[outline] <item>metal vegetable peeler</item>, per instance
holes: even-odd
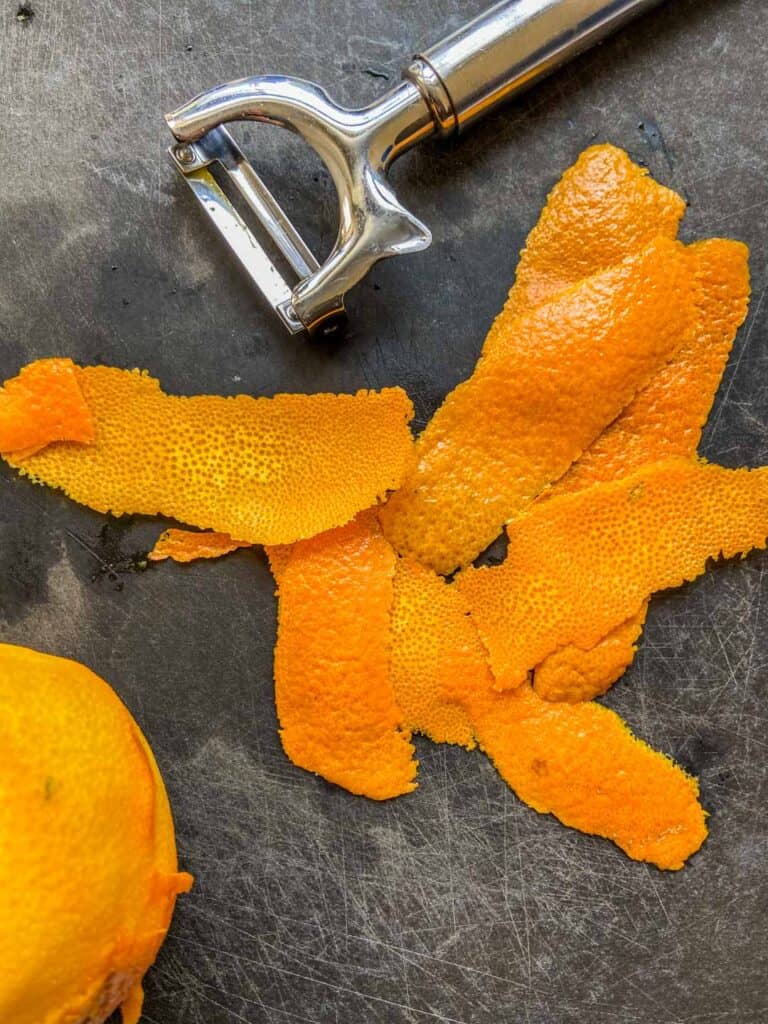
[[[396,158],[429,136],[453,136],[487,112],[660,0],[503,0],[432,47],[416,55],[403,73],[402,81],[369,106],[355,110],[339,106],[317,84],[276,74],[246,78],[211,88],[165,117],[176,140],[169,153],[204,209],[289,332],[331,335],[341,331],[345,322],[344,296],[379,259],[423,250],[431,243],[431,231],[399,202],[387,179],[387,171]],[[336,243],[321,266],[223,124],[251,119],[283,127],[302,136],[324,161],[338,193],[340,222]],[[212,172],[217,166],[271,239],[298,280],[291,288]]]

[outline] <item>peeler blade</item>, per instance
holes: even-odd
[[[298,334],[308,329],[296,313],[293,304],[293,291],[249,226],[212,173],[211,166],[215,164],[221,167],[234,187],[296,275],[299,282],[319,270],[319,264],[296,229],[262,180],[245,157],[228,131],[220,126],[211,130],[194,143],[178,143],[169,148],[169,154],[207,215],[239,260],[253,282],[278,315],[291,334]]]

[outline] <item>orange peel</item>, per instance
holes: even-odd
[[[515,280],[507,301],[505,315],[512,317],[528,311],[580,280],[620,262],[643,248],[658,236],[674,238],[685,209],[684,198],[650,178],[647,170],[634,163],[625,152],[611,145],[603,144],[591,147],[584,151],[553,188],[538,222],[529,235],[520,257]]]
[[[400,554],[411,556],[442,574],[466,565],[496,538],[504,524],[522,511],[551,481],[559,477],[690,335],[694,325],[694,294],[691,260],[681,244],[659,237],[640,253],[580,283],[516,319],[503,312],[492,327],[493,343],[471,377],[450,394],[417,441],[417,463],[380,513],[383,530]]]
[[[698,801],[698,783],[673,761],[634,736],[618,715],[596,703],[554,703],[540,699],[527,683],[512,692],[467,698],[467,706],[479,743],[501,775],[522,801],[540,813],[551,813],[567,826],[609,839],[634,860],[649,862],[664,870],[679,870],[707,837],[706,814]]]
[[[497,567],[465,570],[455,580],[490,655],[490,665],[500,689],[518,687],[546,656],[569,644],[586,649],[592,647],[612,629],[638,613],[645,600],[657,590],[678,586],[704,572],[708,558],[731,557],[765,545],[768,528],[768,469],[734,470],[689,460],[675,459],[643,467],[625,478],[560,497],[535,507],[508,527],[509,543],[506,561]]]
[[[739,243],[719,238],[694,244],[689,248],[696,267],[697,328],[690,341],[682,346],[672,361],[660,370],[648,384],[559,481],[540,497],[540,501],[582,489],[595,483],[619,479],[642,465],[674,456],[691,457],[696,453],[702,430],[708,416],[737,331],[746,316],[750,291],[747,247]],[[606,692],[632,662],[645,617],[645,608],[587,652],[572,645],[550,656],[537,667],[533,683],[538,694],[548,699],[587,699]]]
[[[519,798],[540,813],[551,813],[567,826],[612,840],[633,859],[650,862],[662,869],[678,869],[706,838],[705,814],[698,801],[698,784],[671,760],[634,737],[618,716],[598,704],[555,704],[542,700],[527,686],[506,694],[495,692],[486,654],[456,587],[425,569],[414,568],[409,578],[412,606],[429,610],[428,618],[411,621],[412,637],[393,631],[393,660],[401,643],[411,650],[426,649],[425,664],[435,663],[430,653],[434,646],[441,651],[438,671],[428,677],[432,685],[440,674],[441,688],[430,693],[429,704],[421,698],[418,707],[434,707],[438,698],[446,708],[455,705],[465,714],[478,743]],[[398,700],[407,700],[401,689]]]
[[[92,416],[79,385],[76,365],[68,358],[51,358],[37,361],[23,368],[16,377],[5,382],[0,391],[0,454],[14,453],[17,459],[23,459],[52,442],[65,441],[89,444],[94,440],[94,426]]]
[[[158,381],[142,373],[98,366],[76,369],[77,379],[95,422],[96,438],[89,447],[65,443],[51,445],[21,463],[10,453],[6,460],[36,481],[64,490],[71,498],[100,512],[164,515],[201,528],[226,533],[245,542],[278,544],[310,536],[345,522],[399,484],[413,453],[408,423],[413,411],[407,395],[399,388],[348,395],[281,395],[271,398],[201,396],[180,397],[163,394]]]
[[[627,669],[633,661],[646,616],[648,604],[644,602],[640,611],[607,633],[597,644],[586,650],[572,644],[566,645],[548,655],[534,668],[533,685],[537,696],[549,701],[573,703],[590,700],[605,693]]]
[[[409,735],[396,702],[390,675],[390,622],[396,556],[378,529],[374,512],[366,512],[351,523],[295,545],[279,574],[279,604],[278,637],[275,653],[275,696],[283,747],[291,762],[355,793],[382,800],[413,791],[417,765]]]
[[[179,563],[187,563],[200,559],[215,559],[241,548],[250,547],[249,542],[235,541],[229,534],[210,532],[196,532],[170,528],[162,533],[147,556],[149,561],[159,561],[170,559]]]
[[[454,636],[446,635],[443,605],[444,580],[413,560],[399,559],[394,578],[394,599],[391,618],[392,645],[391,650],[391,675],[395,698],[404,720],[412,731],[424,734],[436,743],[445,742],[471,749],[475,746],[473,728],[465,712],[457,703],[444,700],[443,691],[453,678],[460,678],[474,670],[473,649],[457,644]]]

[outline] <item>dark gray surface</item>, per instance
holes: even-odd
[[[220,562],[93,578],[100,566],[147,548],[158,530],[149,520],[111,522],[3,471],[0,475],[0,638],[79,659],[113,682],[154,746],[175,809],[182,865],[196,874],[195,892],[179,902],[172,933],[147,981],[146,1024],[441,1022],[536,1024],[757,1024],[768,1019],[765,771],[768,670],[766,558],[759,553],[654,602],[638,662],[606,700],[645,738],[701,774],[703,802],[711,812],[711,837],[684,873],[667,875],[629,861],[610,844],[574,833],[520,805],[483,756],[419,742],[421,785],[415,795],[382,805],[358,800],[290,766],[280,750],[272,701],[271,656],[276,621],[271,581],[261,555],[245,551]],[[733,466],[768,462],[768,374],[766,289],[768,14],[764,0],[675,0],[448,149],[425,148],[398,165],[395,176],[406,202],[433,228],[436,243],[426,254],[380,266],[350,302],[355,330],[345,349],[331,354],[286,337],[219,247],[164,157],[163,112],[204,86],[247,73],[279,71],[316,79],[344,102],[365,101],[386,85],[365,69],[395,73],[404,57],[481,7],[477,0],[448,0],[432,6],[403,1],[128,0],[99,4],[33,0],[34,19],[19,22],[16,2],[0,0],[0,145],[3,164],[0,209],[0,377],[47,354],[148,369],[174,392],[270,393],[404,384],[423,419],[468,371],[512,277],[516,254],[551,185],[584,146],[604,138],[625,147],[691,201],[683,235],[728,234],[751,245],[754,297],[706,435],[705,454]],[[318,248],[331,241],[334,198],[328,179],[296,143],[265,128],[245,132],[259,165]]]

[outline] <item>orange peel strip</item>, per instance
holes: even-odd
[[[460,680],[475,669],[473,649],[456,643],[456,638],[445,633],[442,607],[445,584],[443,579],[410,559],[399,559],[394,578],[394,598],[391,620],[392,639],[391,662],[391,676],[396,701],[409,728],[427,736],[435,743],[446,742],[472,749],[475,745],[472,726],[464,710],[457,703],[444,700],[443,689],[454,679]]]
[[[647,612],[648,602],[644,602],[640,611],[612,630],[594,646],[586,650],[571,644],[563,647],[547,656],[534,670],[533,685],[538,696],[547,701],[572,703],[590,700],[605,693],[627,669],[634,659]]]
[[[697,329],[690,343],[683,345],[673,360],[660,371],[560,480],[538,500],[578,491],[595,483],[621,478],[644,464],[673,456],[692,457],[696,453],[702,430],[708,416],[737,331],[746,316],[750,292],[747,248],[743,244],[718,238],[694,244],[689,250],[696,263]],[[587,699],[607,691],[632,662],[645,617],[645,609],[587,652],[571,646],[549,657],[535,670],[534,687],[546,699]]]
[[[386,492],[397,487],[413,454],[408,423],[413,413],[409,398],[400,388],[346,395],[281,395],[271,398],[201,396],[179,397],[163,394],[159,382],[139,372],[99,366],[77,369],[77,378],[96,425],[96,441],[90,446],[55,444],[24,461],[22,472],[47,485],[63,489],[71,498],[100,512],[159,514],[205,529],[226,533],[245,542],[278,544],[313,535],[348,521]],[[12,454],[6,461],[19,465]]]
[[[553,188],[537,224],[529,234],[517,268],[515,281],[508,298],[504,314],[514,316],[526,312],[582,279],[605,269],[642,249],[657,236],[674,238],[685,209],[685,202],[681,196],[656,182],[623,151],[611,145],[589,147]]]
[[[398,658],[398,647],[405,644],[411,664],[435,665],[434,649],[442,651],[436,671],[425,678],[432,690],[426,702],[420,679],[418,708],[457,703],[466,714],[478,743],[519,798],[540,813],[551,813],[567,826],[612,840],[633,859],[647,861],[663,869],[678,869],[706,838],[705,814],[698,802],[698,784],[677,765],[633,736],[618,716],[598,704],[554,704],[542,700],[527,686],[506,694],[495,692],[484,649],[456,588],[427,570],[414,568],[408,580],[413,608],[428,608],[428,618],[410,621],[411,635],[395,629],[393,636],[393,661]],[[397,698],[407,705],[408,697],[400,687]]]
[[[570,465],[689,336],[694,326],[693,275],[689,253],[678,243],[660,237],[641,253],[578,284],[519,318],[502,313],[492,328],[493,352],[482,357],[472,377],[449,395],[417,442],[417,465],[380,513],[384,531],[397,550],[444,574],[467,564],[494,540],[502,528]]]
[[[215,559],[239,549],[252,546],[247,542],[235,541],[229,534],[209,532],[195,532],[171,528],[162,533],[147,557],[151,561],[159,561],[170,559],[179,563],[188,563],[198,559]]]
[[[597,703],[553,703],[540,699],[527,683],[518,690],[472,701],[470,715],[479,743],[507,783],[525,803],[540,813],[552,813],[567,826],[612,840],[633,860],[650,862],[663,870],[679,870],[707,837],[706,815],[698,801],[698,783],[673,761],[634,736],[618,715]]]
[[[654,591],[677,586],[703,573],[708,558],[730,557],[765,545],[768,528],[768,470],[731,470],[690,460],[672,460],[647,466],[622,479],[563,496],[533,508],[508,528],[509,544],[506,560],[498,567],[466,570],[456,580],[490,655],[490,663],[499,688],[508,689],[524,683],[529,672],[548,655],[570,643],[586,650],[639,610]]]
[[[390,619],[396,556],[376,527],[375,513],[367,512],[345,526],[295,545],[280,573],[278,638],[275,654],[275,695],[283,749],[293,763],[353,792],[379,801],[413,791],[417,767],[408,731],[402,727],[402,716],[395,701],[390,674]]]
[[[85,400],[78,381],[76,365],[68,358],[43,359],[24,367],[16,377],[5,382],[0,391],[0,452],[4,455],[14,453],[17,459],[25,458],[52,442],[65,441],[90,444],[94,437],[94,426],[90,410]]]

